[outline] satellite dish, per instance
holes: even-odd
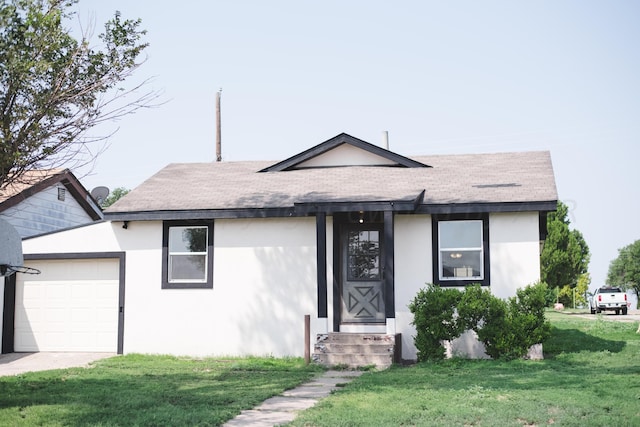
[[[22,248],[22,241],[20,236],[14,227],[4,219],[0,218],[0,277],[9,276],[22,267],[24,263]]]
[[[102,205],[104,201],[107,197],[108,196],[110,191],[107,187],[103,186],[99,186],[94,188],[91,192],[91,196],[97,201],[99,205]]]

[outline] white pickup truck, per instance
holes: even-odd
[[[602,287],[597,289],[590,299],[590,310],[592,315],[607,310],[615,311],[617,315],[621,313],[626,316],[628,308],[627,301],[627,294],[617,287]]]

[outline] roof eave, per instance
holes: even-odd
[[[557,200],[522,202],[510,202],[490,203],[486,202],[474,203],[428,204],[422,203],[425,192],[421,192],[414,200],[367,201],[353,202],[320,202],[298,203],[288,207],[183,210],[141,211],[119,212],[107,212],[103,215],[107,221],[151,221],[174,220],[229,219],[303,217],[323,213],[329,214],[342,212],[365,211],[390,211],[398,213],[409,213],[441,215],[475,213],[543,212],[555,211],[557,206]]]
[[[557,200],[548,200],[546,201],[508,202],[476,202],[462,203],[440,204],[423,204],[416,209],[416,213],[443,215],[452,214],[479,213],[503,213],[526,212],[551,212],[556,210],[557,206]]]

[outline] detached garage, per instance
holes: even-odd
[[[25,255],[25,266],[39,270],[40,274],[15,274],[15,291],[13,352],[57,351],[84,352],[122,352],[123,315],[124,311],[124,253]],[[6,333],[9,325],[4,325]]]

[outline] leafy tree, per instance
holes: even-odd
[[[565,286],[572,288],[576,287],[579,277],[587,272],[590,259],[590,252],[587,244],[582,234],[577,230],[569,230],[568,207],[559,201],[557,210],[548,214],[547,221],[547,235],[541,255],[541,280],[551,288],[561,288]]]
[[[618,256],[610,264],[607,277],[607,284],[614,286],[618,286],[625,290],[632,289],[640,300],[640,240],[636,240],[635,242],[620,249]]]
[[[579,276],[576,286],[573,287],[566,285],[559,289],[557,293],[557,300],[566,307],[571,307],[575,304],[577,306],[586,305],[587,303],[586,295],[591,281],[590,273],[584,273]]]
[[[117,187],[105,198],[101,205],[102,209],[110,206],[120,199],[121,198],[130,192],[130,190],[125,188],[126,187]]]
[[[99,35],[101,45],[98,49],[90,44],[90,36],[87,32],[76,38],[65,25],[76,14],[71,9],[78,0],[0,0],[0,189],[12,182],[19,182],[24,173],[33,169],[47,170],[72,163],[77,166],[93,160],[95,150],[90,150],[88,144],[101,140],[105,137],[87,137],[87,130],[102,122],[119,118],[151,103],[158,95],[154,92],[139,93],[146,82],[142,82],[131,89],[125,90],[119,86],[140,66],[139,57],[148,44],[141,40],[146,31],[140,29],[141,20],[124,20],[118,11],[105,25],[104,32]],[[134,94],[136,99],[131,101],[129,97]]]

